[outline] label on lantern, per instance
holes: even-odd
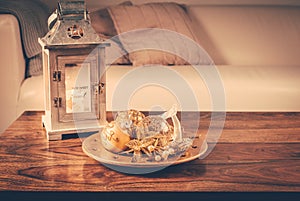
[[[92,108],[91,107],[91,99],[90,76],[90,64],[88,63],[84,63],[80,64],[75,64],[65,68],[65,78],[66,100],[66,113],[76,113],[91,112]]]

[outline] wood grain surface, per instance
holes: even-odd
[[[42,112],[26,112],[4,132],[0,135],[0,191],[87,191],[91,192],[138,191],[148,192],[153,191],[170,191],[207,192],[216,191],[229,192],[246,191],[253,192],[293,191],[300,192],[300,113],[227,113],[224,128],[216,146],[212,146],[216,139],[208,137],[208,142],[211,153],[205,158],[182,164],[168,167],[160,171],[143,175],[134,175],[117,172],[101,164],[84,154],[81,147],[82,142],[80,138],[67,139],[60,141],[47,141],[41,122]],[[211,113],[201,113],[199,119],[192,118],[195,114],[191,113],[190,124],[200,121],[198,133],[206,133],[210,123]],[[112,114],[108,114],[108,118],[112,118]]]

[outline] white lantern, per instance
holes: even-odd
[[[51,29],[43,38],[39,38],[39,42],[42,47],[43,61],[43,73],[45,92],[45,114],[43,117],[43,123],[49,140],[61,140],[64,134],[74,134],[80,132],[85,132],[98,130],[106,121],[105,71],[105,47],[110,45],[101,40],[92,28],[84,1],[59,1],[58,8],[50,17],[48,23]]]

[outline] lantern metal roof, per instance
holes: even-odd
[[[103,41],[98,35],[95,31],[91,25],[91,23],[86,7],[85,1],[72,1],[60,0],[58,3],[58,7],[56,11],[49,17],[48,22],[48,26],[50,30],[41,40],[46,46],[76,45],[78,44],[82,45],[99,44]]]

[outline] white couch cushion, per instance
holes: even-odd
[[[219,71],[223,80],[227,102],[226,107],[228,111],[300,111],[300,78],[299,80],[300,70],[299,66],[218,66]]]
[[[226,66],[222,65],[216,67],[220,74],[224,86],[226,102],[226,111],[300,111],[300,80],[298,76],[300,73],[300,68],[296,66]],[[161,108],[169,108],[182,97],[176,97],[177,91],[173,94],[165,88],[155,84],[146,86],[136,86],[136,91],[132,95],[130,100],[116,100],[119,101],[129,101],[129,106],[140,110],[150,110],[157,106],[161,106]],[[175,70],[189,85],[193,91],[198,102],[200,111],[212,111],[211,98],[207,87],[200,76],[196,72],[192,66],[176,66],[168,68]],[[28,78],[21,88],[20,101],[23,109],[32,110],[43,110],[43,93],[42,76]],[[121,80],[125,80],[129,73],[137,68],[127,66],[111,66],[107,72],[107,111],[127,108],[116,108],[116,104],[112,104],[113,96],[119,93],[121,88],[118,88]],[[171,77],[164,77],[165,83],[173,84],[174,79]],[[182,108],[187,111],[195,109],[192,105]],[[160,72],[155,72],[158,77]],[[133,84],[136,80],[131,81]],[[180,85],[183,83],[176,83]],[[143,78],[135,77],[138,79]]]
[[[17,106],[17,111],[20,116],[24,111],[39,111],[44,110],[44,93],[43,76],[41,75],[39,76],[33,76],[24,80],[20,89],[19,96],[19,98]]]
[[[188,9],[190,15],[194,21],[201,44],[210,55],[216,64],[221,65],[299,65],[300,63],[300,13],[300,6],[191,6]]]
[[[300,75],[300,68],[297,66],[247,66],[227,66],[221,65],[217,67],[224,86],[226,102],[226,111],[300,111],[300,80],[298,75]],[[150,87],[145,87],[134,94],[130,101],[130,105],[140,110],[149,110],[155,105],[161,105],[166,108],[171,107],[176,99],[165,90],[154,85]],[[200,111],[211,111],[212,109],[210,94],[205,84],[201,78],[191,66],[176,66],[170,67],[180,74],[186,80],[193,90],[200,105]],[[113,107],[111,100],[113,99],[113,93],[116,93],[115,88],[119,81],[124,78],[129,71],[133,69],[129,67],[113,66],[108,70],[107,77],[107,109],[111,110]],[[192,108],[185,108],[186,111]]]

